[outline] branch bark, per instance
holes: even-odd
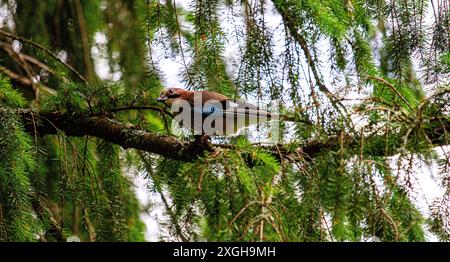
[[[52,134],[56,134],[61,131],[68,136],[81,137],[86,135],[103,139],[121,146],[125,149],[132,148],[145,151],[163,156],[169,158],[182,161],[192,161],[196,159],[220,148],[234,150],[234,145],[211,145],[210,143],[184,142],[172,136],[161,135],[145,131],[135,126],[119,122],[105,115],[92,116],[88,116],[69,114],[65,114],[57,112],[47,113],[37,113],[28,109],[20,109],[18,113],[23,122],[27,132],[41,136]],[[270,146],[260,146],[271,152],[276,156],[292,154],[297,156],[299,152],[307,158],[313,158],[318,154],[325,150],[338,150],[342,143],[354,148],[359,152],[359,144],[360,138],[345,133],[344,135],[331,137],[325,141],[311,141],[293,151],[290,151],[282,145]],[[442,145],[446,145],[446,140],[445,135],[450,129],[450,119],[444,122],[440,119],[435,121],[440,125],[430,125],[435,127],[433,128],[425,129],[425,133],[434,146]],[[386,156],[396,154],[401,144],[399,140],[398,145],[394,143],[389,147],[368,148],[363,150],[370,150],[368,153],[374,156]],[[365,138],[364,141],[377,140],[383,141],[385,135],[381,134]]]
[[[18,111],[27,132],[41,136],[49,134],[56,134],[61,130],[68,136],[81,137],[86,135],[100,138],[121,146],[125,149],[132,148],[149,152],[173,159],[184,161],[192,161],[205,153],[203,151],[212,151],[215,149],[207,144],[200,144],[183,142],[172,136],[160,135],[142,130],[137,127],[119,122],[105,115],[95,116],[88,116],[64,114],[57,112],[39,114],[26,108]]]

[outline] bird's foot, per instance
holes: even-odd
[[[211,141],[211,137],[207,135],[195,135],[194,138],[195,138],[194,143],[199,145],[204,148],[207,148],[212,147]]]

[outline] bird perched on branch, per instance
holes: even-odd
[[[192,129],[198,135],[230,135],[235,134],[241,129],[255,124],[279,119],[280,115],[260,109],[254,105],[243,101],[231,99],[219,93],[208,91],[191,91],[180,88],[166,88],[161,93],[157,100],[170,107],[175,116],[174,120],[178,122],[184,127]]]

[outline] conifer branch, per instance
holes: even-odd
[[[57,134],[59,130],[70,136],[81,137],[86,135],[103,139],[110,142],[121,146],[125,149],[132,148],[160,155],[172,159],[183,161],[192,161],[202,156],[206,153],[215,151],[219,148],[231,150],[237,149],[232,145],[213,145],[209,143],[189,142],[185,142],[180,140],[175,137],[148,132],[130,124],[125,124],[104,115],[96,116],[90,116],[67,114],[57,112],[47,113],[37,113],[27,109],[23,109],[18,112],[27,131],[32,134],[36,134],[42,136],[49,134]],[[299,147],[294,150],[289,150],[285,145],[277,145],[271,146],[257,145],[270,152],[279,159],[280,155],[289,155],[298,156],[298,154],[304,155],[308,158],[312,158],[324,150],[338,150],[342,143],[350,147],[359,148],[358,143],[362,139],[349,134],[339,136],[331,136],[325,141],[312,140]],[[450,128],[450,121],[435,119],[436,123],[433,128],[425,129],[425,133],[435,146],[446,144],[445,134]],[[384,156],[396,154],[399,147],[394,145],[388,148],[382,147],[364,149],[369,151],[373,155]],[[363,138],[366,141],[376,141],[384,138],[384,134],[378,134]],[[33,124],[33,116],[35,121]]]
[[[81,137],[86,135],[103,139],[110,142],[121,146],[125,149],[132,148],[149,152],[173,159],[184,161],[191,161],[202,155],[204,150],[209,151],[215,150],[206,144],[200,144],[183,142],[172,136],[161,135],[149,132],[128,124],[121,123],[111,118],[104,116],[93,116],[73,115],[56,112],[39,114],[30,110],[20,110],[19,114],[28,132],[33,134],[35,133],[32,118],[32,114],[36,122],[36,129],[37,135],[42,136],[49,134],[56,134],[61,130],[68,136]]]

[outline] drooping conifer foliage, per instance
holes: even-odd
[[[329,0],[191,0],[187,1],[159,0],[0,0],[0,241],[66,241],[76,236],[82,241],[145,241],[146,226],[140,216],[155,209],[163,210],[164,218],[158,221],[160,232],[154,239],[184,241],[363,241],[374,236],[383,241],[424,241],[433,237],[442,241],[450,241],[450,163],[449,142],[450,122],[450,33],[448,1],[432,0]],[[211,144],[197,144],[189,132],[176,135],[171,130],[172,112],[154,100],[172,75],[177,75],[186,89],[216,91],[233,98],[249,99],[259,106],[277,107],[293,121],[281,121],[276,143],[258,142],[248,136],[214,138]],[[143,206],[138,200],[134,181],[139,175],[148,181],[147,192],[162,200],[156,205]],[[418,181],[431,174],[441,193],[427,198],[425,207],[419,205],[422,189]]]

